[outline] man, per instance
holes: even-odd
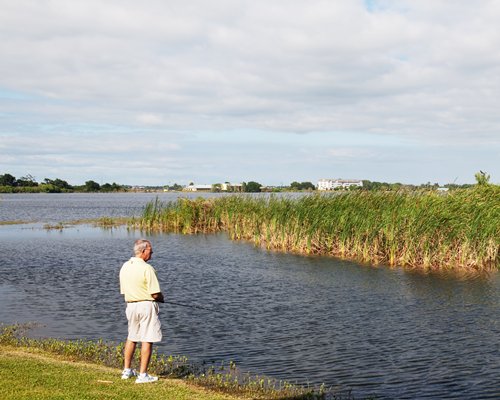
[[[136,383],[149,383],[157,381],[158,377],[147,374],[147,370],[151,356],[154,342],[160,342],[162,338],[161,325],[158,315],[159,311],[158,302],[164,302],[164,300],[154,268],[146,262],[151,259],[153,252],[151,243],[144,239],[138,239],[134,245],[134,256],[124,263],[120,271],[120,290],[127,302],[126,313],[128,321],[128,336],[124,351],[124,368],[121,379],[126,379],[137,376]],[[140,363],[139,376],[134,369],[130,369],[137,342],[141,342]]]

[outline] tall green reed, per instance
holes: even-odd
[[[193,233],[227,232],[232,240],[249,240],[268,249],[307,254],[323,254],[370,263],[407,266],[429,269],[434,268],[459,268],[481,270],[491,270],[500,268],[500,186],[487,185],[445,194],[434,192],[356,192],[308,195],[298,198],[277,196],[257,197],[238,195],[209,199],[200,198],[193,200],[182,198],[172,202],[163,203],[157,199],[147,205],[141,218],[131,222],[134,227],[148,230]]]

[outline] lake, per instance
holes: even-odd
[[[201,308],[165,304],[161,306],[164,340],[159,346],[160,352],[186,355],[194,361],[207,362],[234,361],[243,370],[300,383],[322,384],[351,390],[357,398],[373,395],[380,399],[500,399],[500,277],[498,273],[478,276],[461,276],[451,273],[427,274],[395,268],[365,266],[328,257],[309,257],[265,251],[248,243],[229,241],[224,234],[211,235],[143,234],[122,228],[108,230],[84,225],[71,226],[60,231],[43,229],[43,224],[87,218],[138,215],[147,201],[155,199],[156,193],[128,194],[38,194],[0,195],[0,221],[24,220],[30,224],[0,226],[0,249],[3,255],[0,265],[0,321],[6,323],[36,321],[45,324],[35,334],[70,339],[83,338],[122,341],[126,335],[124,304],[118,288],[118,271],[131,254],[134,239],[145,236],[153,242],[154,254],[151,263],[155,268],[167,300]],[[163,193],[158,196],[163,200],[176,199],[177,193]]]

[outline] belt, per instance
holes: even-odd
[[[145,301],[152,302],[156,300],[140,300],[138,301],[128,301],[125,303],[134,303],[143,302],[147,302]]]

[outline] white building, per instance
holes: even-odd
[[[241,192],[242,190],[242,183],[232,183],[226,182],[221,184],[221,191],[232,191]]]
[[[344,179],[320,179],[317,186],[319,191],[323,191],[334,190],[338,188],[348,188],[352,186],[362,187],[363,185],[362,180]]]
[[[201,184],[195,185],[194,184],[192,185],[187,186],[182,190],[185,191],[190,191],[194,192],[201,191],[211,191],[212,189],[212,185],[199,185]]]

